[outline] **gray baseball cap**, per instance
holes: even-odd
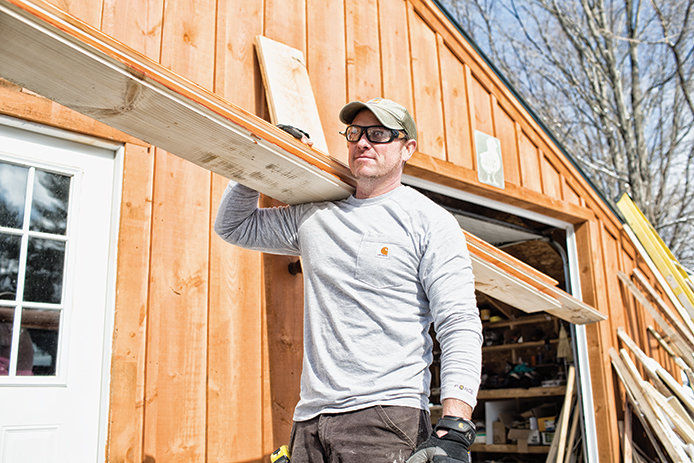
[[[364,109],[371,111],[374,115],[385,127],[398,130],[404,130],[408,138],[417,140],[417,132],[415,122],[405,107],[391,100],[383,98],[374,98],[366,102],[353,101],[344,106],[340,112],[339,117],[342,122],[350,125],[359,112]]]

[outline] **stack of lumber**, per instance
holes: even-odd
[[[578,405],[578,398],[574,394],[576,387],[576,376],[574,366],[570,366],[568,371],[566,391],[562,408],[558,418],[554,437],[545,462],[569,463],[577,460],[577,454],[581,449],[578,438],[580,437],[579,428],[580,408]]]
[[[619,271],[618,276],[625,288],[643,306],[653,319],[658,327],[648,326],[648,332],[662,347],[682,373],[682,382],[677,381],[660,363],[645,353],[620,326],[616,332],[623,347],[618,351],[612,348],[609,353],[614,370],[624,388],[626,398],[625,409],[625,421],[621,427],[624,462],[639,462],[652,461],[642,449],[638,447],[632,439],[631,414],[638,419],[660,461],[667,462],[685,462],[694,461],[694,394],[691,388],[694,366],[694,325],[689,315],[676,298],[670,298],[671,306],[666,303],[638,270],[633,270],[633,281],[625,274]],[[640,285],[644,292],[636,284]]]

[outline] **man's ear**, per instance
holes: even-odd
[[[403,148],[404,151],[402,160],[404,161],[402,162],[407,162],[409,160],[416,150],[417,145],[417,141],[412,139],[409,139],[404,143]]]

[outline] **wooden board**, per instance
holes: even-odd
[[[0,29],[2,33],[0,44],[0,76],[84,114],[166,150],[216,173],[232,178],[269,196],[290,204],[347,197],[351,192],[352,177],[345,167],[316,150],[312,150],[278,129],[116,41],[110,37],[42,1],[0,0]]]
[[[554,286],[556,282],[540,272],[530,267],[491,245],[465,232],[476,282],[476,289],[480,291],[528,313],[543,311],[572,323],[583,324],[605,320],[607,317],[594,308]]]
[[[286,124],[294,126],[309,133],[314,147],[324,153],[328,153],[328,148],[306,66],[304,55],[301,51],[258,34],[255,38],[255,45],[266,90],[268,105],[272,122],[276,124]]]
[[[691,324],[691,317],[672,290],[662,274],[660,272],[653,261],[639,241],[637,237],[628,225],[624,224],[624,231],[634,245],[643,260],[651,271],[662,290],[664,291],[672,305],[683,320],[688,320],[687,325]],[[690,327],[690,331],[694,334],[694,330]]]
[[[690,316],[694,318],[694,292],[688,283],[689,277],[677,260],[650,223],[629,196],[625,193],[616,204],[625,217],[630,227],[670,286],[679,301],[686,309]]]

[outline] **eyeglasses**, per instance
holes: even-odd
[[[348,125],[344,132],[339,132],[350,142],[356,142],[360,140],[364,132],[366,133],[367,140],[372,143],[381,144],[389,143],[398,138],[407,138],[405,132],[385,127],[380,125],[370,126]]]

